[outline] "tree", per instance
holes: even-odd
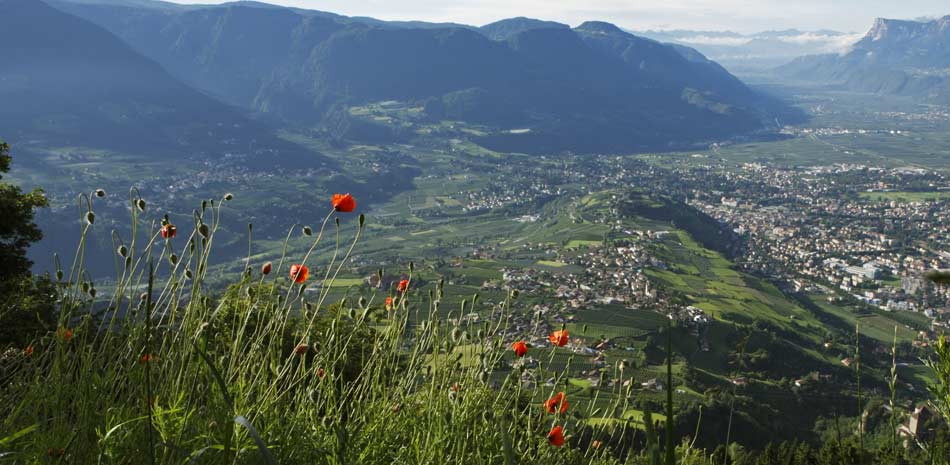
[[[31,340],[36,332],[51,324],[55,298],[55,288],[48,277],[33,278],[30,269],[32,264],[27,255],[28,247],[42,238],[42,232],[34,222],[35,209],[47,206],[47,200],[42,190],[37,189],[25,194],[18,186],[0,182],[0,227],[0,347],[11,345],[21,345]],[[11,161],[8,144],[0,142],[0,173],[9,172]]]

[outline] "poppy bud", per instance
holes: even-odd
[[[266,263],[262,265],[261,271],[263,275],[267,275],[271,272],[272,268],[272,263],[270,262],[266,262]]]
[[[361,308],[366,306],[367,301],[366,301],[365,297],[361,296],[358,301],[359,305]]]
[[[143,293],[140,294],[140,301],[144,302],[145,301],[147,300],[148,296],[148,294],[143,292]]]
[[[97,292],[95,288],[90,288],[88,292],[88,294],[91,298],[95,298],[97,293]]]
[[[234,196],[230,193],[226,193],[223,198],[226,201],[230,201],[232,200]]]
[[[169,262],[173,265],[177,265],[178,261],[178,256],[174,253],[169,255]]]
[[[63,271],[61,270],[56,270],[56,277],[58,281],[61,281],[63,279],[64,275]]]
[[[517,290],[512,290],[511,293],[511,298],[513,299],[517,299],[519,295],[519,291]]]
[[[95,196],[99,198],[101,198],[105,197],[106,193],[104,190],[100,188],[95,190]]]
[[[136,207],[141,211],[144,212],[146,208],[146,203],[143,199],[139,198],[136,203]]]
[[[186,268],[185,275],[187,279],[191,279],[193,278],[193,274],[191,270]]]
[[[459,328],[454,328],[451,334],[451,337],[454,342],[458,342],[461,338],[462,332]]]
[[[306,343],[301,343],[296,346],[294,350],[295,354],[299,355],[303,355],[307,353],[309,347]]]
[[[132,263],[132,257],[126,257],[125,261],[125,265],[126,267],[130,267]]]
[[[414,271],[414,262],[409,262],[409,269],[410,273]]]
[[[352,309],[349,309],[348,315],[350,319],[356,319],[356,313],[355,309],[351,308]]]
[[[89,282],[83,281],[80,286],[82,292],[87,293],[90,288]]]
[[[361,229],[364,225],[365,223],[365,218],[364,214],[360,214],[358,224],[359,222],[359,226]]]
[[[203,224],[199,225],[198,231],[201,236],[206,239],[209,237],[209,228],[206,224],[202,223]]]
[[[90,225],[94,224],[95,220],[95,216],[94,212],[90,211],[86,214],[85,218],[88,224]]]
[[[306,236],[310,236],[312,235],[312,231],[311,227],[307,226],[304,226],[302,229],[303,234]]]
[[[128,253],[128,248],[123,245],[118,247],[117,252],[120,256],[124,258],[127,257]]]

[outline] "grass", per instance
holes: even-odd
[[[616,463],[608,453],[595,461],[585,457],[586,448],[571,437],[611,437],[613,425],[588,423],[588,403],[602,405],[604,400],[576,398],[567,414],[548,415],[536,401],[525,410],[522,395],[547,396],[545,392],[524,390],[519,371],[498,370],[510,358],[508,341],[499,336],[510,315],[512,295],[495,305],[478,308],[488,316],[480,324],[454,324],[439,318],[438,300],[428,300],[412,285],[416,269],[407,269],[410,284],[407,292],[387,294],[381,289],[344,301],[332,301],[332,289],[363,284],[359,278],[341,278],[364,229],[363,217],[344,228],[353,238],[343,241],[332,259],[325,261],[312,254],[333,231],[333,211],[313,234],[307,253],[275,259],[272,273],[263,275],[256,266],[214,300],[207,295],[209,260],[221,219],[223,201],[199,211],[191,234],[180,224],[180,237],[164,240],[154,230],[147,241],[128,244],[128,261],[110,294],[92,294],[82,269],[83,247],[78,248],[74,267],[63,271],[59,327],[36,338],[32,353],[3,358],[5,387],[0,399],[3,458],[20,463],[44,463],[53,455],[73,463],[455,463],[460,464],[499,463],[507,454],[526,463]],[[543,366],[527,374],[567,384],[572,354],[534,348]],[[151,214],[132,205],[131,229],[153,229]],[[308,280],[299,283],[285,277],[291,263],[305,264],[313,270]],[[555,424],[565,428],[569,438],[566,447],[550,445],[546,435]],[[628,397],[614,393],[605,411],[632,412]],[[409,329],[410,314],[427,314],[424,326]],[[90,240],[95,231],[89,223],[82,228],[81,243]],[[446,289],[436,284],[432,294],[441,300]],[[391,311],[382,308],[385,297],[395,298]]]

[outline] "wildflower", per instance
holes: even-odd
[[[161,235],[163,239],[171,239],[177,236],[177,230],[176,226],[170,223],[166,223],[161,230]]]
[[[70,329],[66,328],[61,328],[59,332],[60,336],[68,343],[71,339],[73,335],[72,331]]]
[[[451,385],[451,390],[454,392],[459,392],[460,388],[461,387],[457,384],[459,383],[453,383],[452,387]]]
[[[393,297],[387,297],[385,301],[385,309],[388,311],[393,309],[394,301]]]
[[[322,380],[325,376],[325,372],[324,368],[321,367],[316,370],[316,376]]]
[[[267,275],[271,272],[272,268],[272,263],[270,262],[266,262],[268,263],[263,264],[261,268],[261,271],[263,275]]]
[[[297,345],[294,349],[295,354],[299,355],[303,355],[306,354],[309,348],[308,344],[302,343]]]
[[[397,413],[400,411],[401,407],[401,405],[397,403],[394,403],[391,408],[393,413]]]
[[[34,349],[32,345],[28,345],[24,350],[24,355],[27,357],[29,357],[33,355]]]
[[[397,288],[397,292],[401,292],[399,293],[405,292],[408,288],[409,284],[409,280],[405,279],[403,279],[398,283]]]
[[[155,356],[149,353],[146,353],[140,357],[139,362],[141,364],[147,364],[155,360]]]
[[[308,279],[309,275],[309,269],[304,265],[300,264],[296,264],[290,267],[290,278],[295,282],[299,284],[304,283]]]
[[[559,347],[563,347],[568,343],[569,339],[569,335],[567,330],[560,330],[552,332],[549,336],[549,339],[551,343]]]
[[[332,200],[332,204],[335,211],[340,212],[352,212],[356,207],[356,203],[354,198],[348,193],[346,194],[334,194]]]
[[[603,444],[602,441],[598,440],[593,440],[591,443],[591,447],[596,450],[601,448]]]
[[[561,413],[565,413],[568,408],[568,403],[564,392],[561,392],[547,400],[544,404],[545,410],[550,414]]]
[[[550,444],[556,447],[560,447],[564,445],[565,440],[562,426],[556,426],[548,433],[547,438]]]
[[[522,357],[527,354],[528,350],[527,344],[522,340],[512,343],[512,347],[517,357]]]

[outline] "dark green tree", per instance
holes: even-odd
[[[0,266],[0,347],[25,344],[32,339],[36,332],[52,325],[55,296],[55,287],[48,277],[33,277],[30,269],[32,264],[27,255],[28,247],[42,238],[42,233],[34,221],[35,209],[47,206],[47,200],[42,190],[38,189],[25,193],[17,186],[4,182],[0,182]],[[8,144],[0,142],[0,173],[8,173],[12,159]]]

